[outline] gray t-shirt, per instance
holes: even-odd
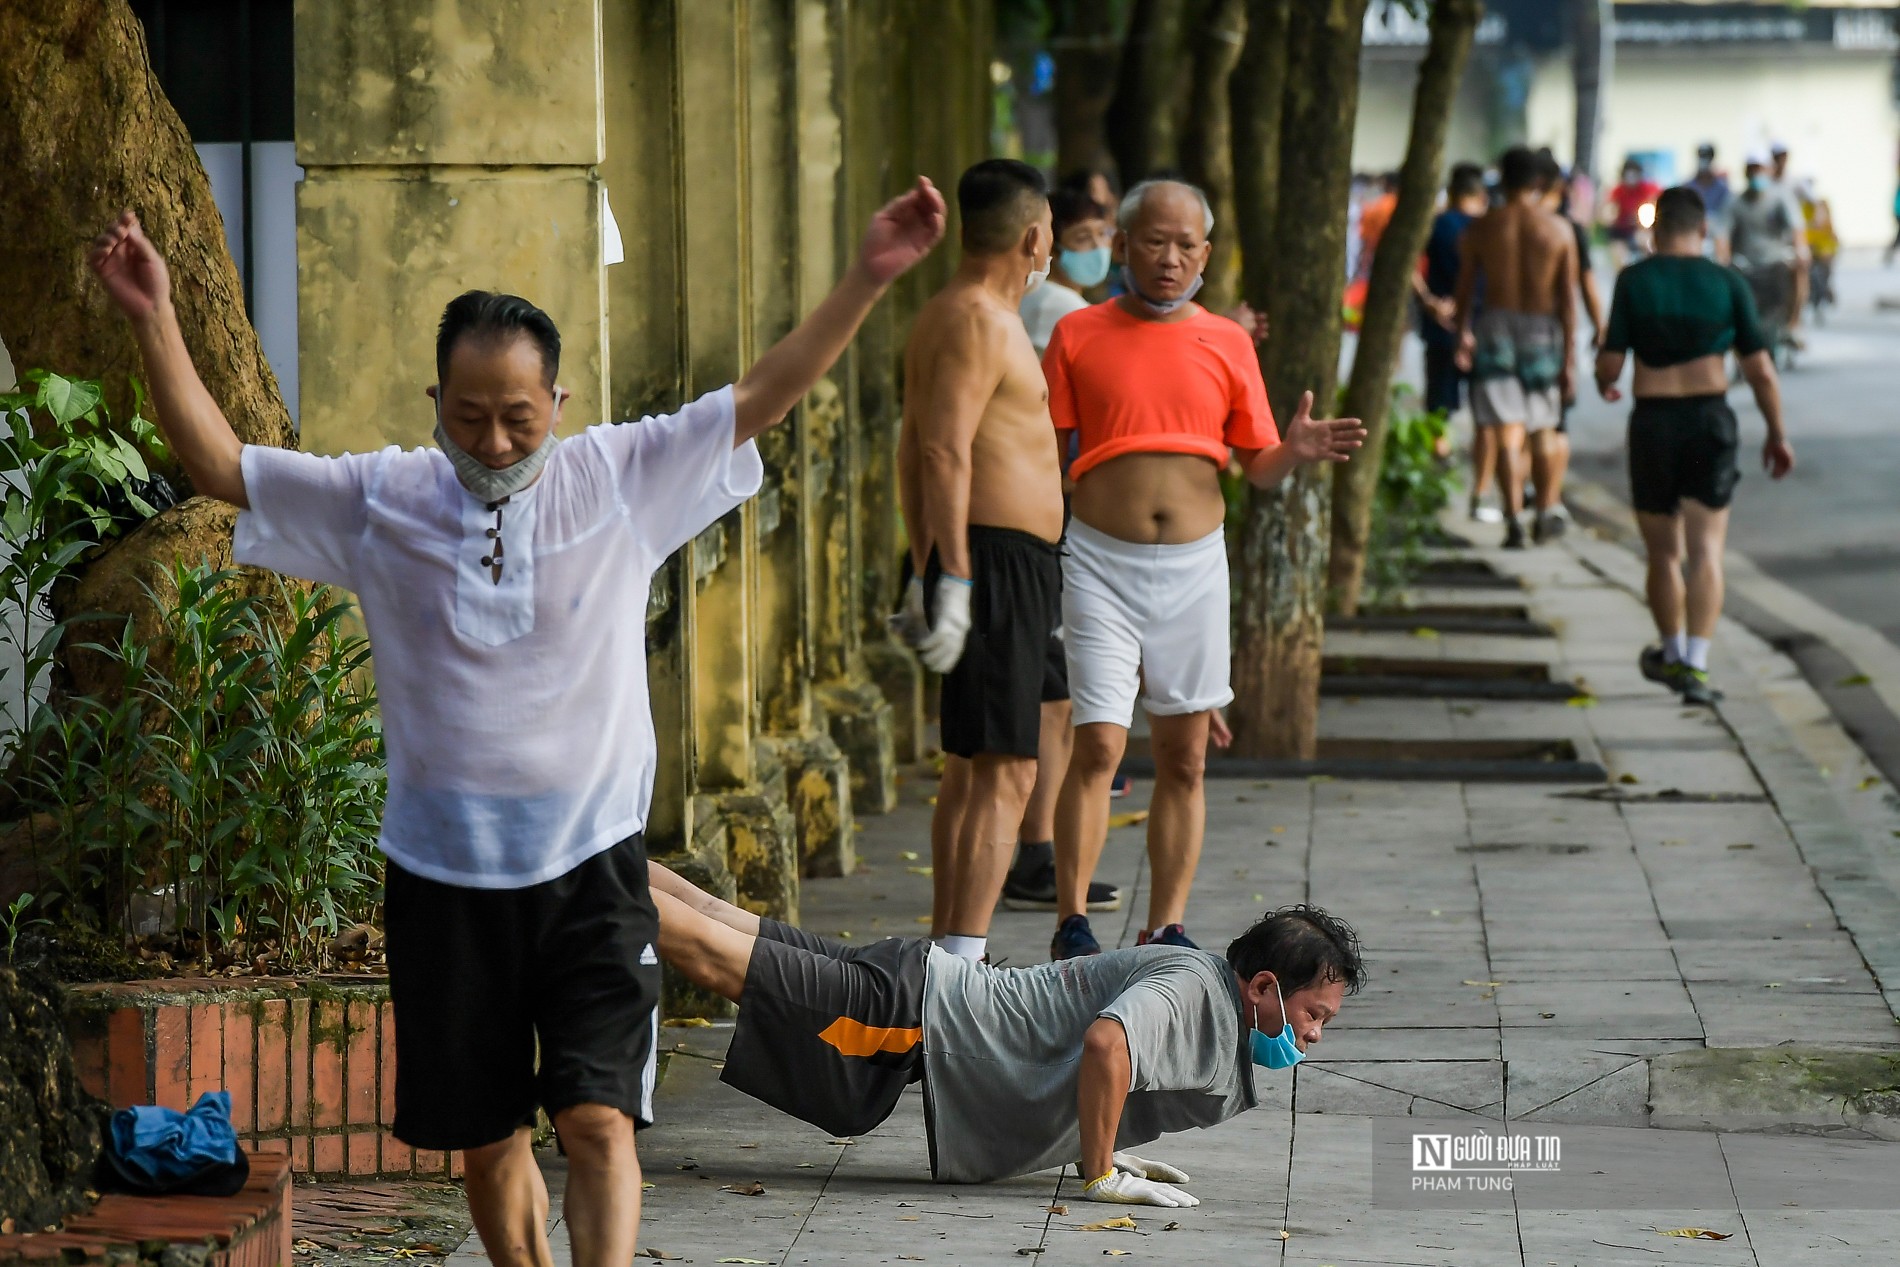
[[[1728,211],[1731,255],[1738,267],[1752,268],[1791,263],[1795,260],[1794,231],[1804,223],[1798,203],[1779,186],[1772,185],[1762,191],[1746,193],[1732,201]]]
[[[935,949],[928,959],[923,1010],[925,1093],[933,1176],[943,1182],[977,1182],[1024,1174],[1079,1161],[1080,1145],[1076,1098],[1085,1032],[1101,1016],[1116,1018],[1127,1034],[1133,1074],[1116,1142],[1117,1149],[1138,1146],[1168,1132],[1217,1124],[1257,1104],[1233,972],[1224,960],[1205,951],[1150,945],[1019,969],[993,969]]]

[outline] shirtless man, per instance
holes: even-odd
[[[1539,159],[1529,148],[1515,147],[1503,154],[1499,166],[1503,201],[1466,230],[1457,295],[1460,366],[1472,372],[1470,395],[1475,425],[1497,428],[1498,480],[1506,518],[1505,548],[1521,549],[1527,544],[1521,519],[1526,472],[1526,434],[1554,429],[1562,417],[1562,401],[1573,393],[1577,254],[1573,231],[1544,207]],[[1483,313],[1475,313],[1480,273],[1483,279]]]
[[[979,960],[1035,777],[1042,701],[1066,696],[1066,680],[1048,671],[1053,635],[1060,621],[1062,506],[1061,475],[1043,375],[1018,309],[1022,296],[1048,274],[1054,241],[1045,185],[1036,169],[1014,160],[992,158],[965,171],[956,190],[962,223],[962,256],[956,275],[918,312],[905,353],[906,400],[899,450],[900,496],[917,578],[906,601],[924,665],[942,674],[941,737],[947,760],[932,833],[936,902],[932,929],[950,952]]]
[[[1150,808],[1148,847],[1153,877],[1148,918],[1139,942],[1192,946],[1182,927],[1206,819],[1201,780],[1214,712],[1230,702],[1229,593],[1220,470],[1233,457],[1256,487],[1271,487],[1305,461],[1346,461],[1365,433],[1357,420],[1314,421],[1308,392],[1282,438],[1272,418],[1252,338],[1240,325],[1191,304],[1210,253],[1211,210],[1199,189],[1175,181],[1146,181],[1132,188],[1119,207],[1114,249],[1126,294],[1059,321],[1043,360],[1055,427],[1078,435],[1078,453],[1069,469],[1075,485],[1063,570],[1062,610],[1076,733],[1072,761],[1058,800],[1056,826],[1059,922],[1051,956],[1069,958],[1101,952],[1086,919],[1087,886],[1106,839],[1110,783],[1124,750],[1138,694],[1149,715],[1156,778]]]

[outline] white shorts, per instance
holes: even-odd
[[[1063,623],[1074,724],[1107,723],[1130,727],[1138,695],[1147,713],[1163,716],[1184,715],[1226,706],[1233,698],[1230,686],[1230,598],[1226,544],[1221,530],[1188,544],[1162,545],[1127,543],[1072,520],[1067,531],[1063,565]]]

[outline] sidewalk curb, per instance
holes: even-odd
[[[1776,808],[1822,892],[1878,982],[1889,1011],[1900,1020],[1900,897],[1885,881],[1865,840],[1849,820],[1829,787],[1788,730],[1755,691],[1735,691],[1717,706],[1718,713],[1735,737]],[[1593,571],[1642,599],[1641,564],[1624,542],[1631,534],[1626,514],[1610,520],[1602,502],[1610,495],[1585,482],[1573,491],[1573,510],[1609,531],[1598,543],[1574,537],[1562,543]],[[1593,543],[1624,557],[1622,568],[1589,557]],[[1617,573],[1635,570],[1635,579]]]

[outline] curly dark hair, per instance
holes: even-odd
[[[1347,993],[1355,993],[1365,986],[1366,974],[1357,933],[1349,924],[1320,908],[1306,904],[1285,905],[1269,913],[1229,944],[1225,957],[1238,976],[1249,979],[1261,971],[1273,971],[1284,995],[1291,995],[1319,980],[1343,982]]]

